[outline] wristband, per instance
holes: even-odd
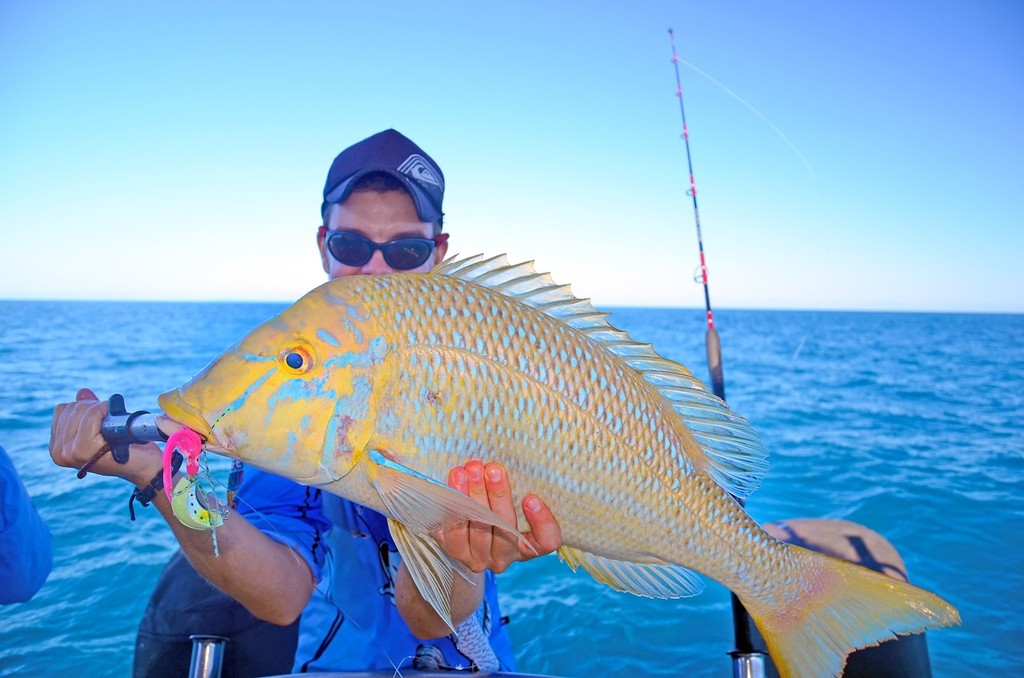
[[[133,490],[128,503],[130,518],[134,522],[136,519],[134,508],[134,503],[136,500],[144,507],[148,507],[155,497],[158,492],[163,488],[163,477],[164,473],[162,469],[145,488],[140,488],[137,487]],[[180,453],[175,452],[172,459],[172,474],[177,473],[180,468],[184,458]]]

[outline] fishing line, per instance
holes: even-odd
[[[728,94],[769,126],[776,135],[783,140],[786,144],[800,159],[810,175],[817,182],[816,174],[805,156],[793,142],[774,124],[763,114],[756,108],[731,89],[696,66],[682,59],[683,64],[715,85]]]
[[[804,345],[808,335],[807,330],[805,332],[799,343],[799,344],[790,360],[790,367],[795,362],[801,351]]]

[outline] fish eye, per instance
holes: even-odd
[[[313,367],[313,361],[311,351],[307,348],[303,346],[291,346],[282,351],[279,355],[279,361],[286,367],[289,372],[301,374],[306,372]]]

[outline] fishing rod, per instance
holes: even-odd
[[[668,31],[672,50],[672,62],[674,66],[680,112],[682,121],[682,135],[685,145],[690,187],[687,193],[692,199],[700,259],[700,265],[706,309],[707,328],[705,337],[706,349],[712,392],[724,401],[725,393],[720,337],[715,327],[710,299],[706,259],[703,245],[694,172],[680,76],[674,32],[670,27]],[[750,618],[736,595],[731,593],[735,649],[729,653],[733,659],[733,674],[735,678],[763,678],[765,674],[765,654],[754,648]],[[743,500],[736,498],[742,506]]]
[[[712,390],[716,396],[725,401],[724,377],[721,357],[720,338],[715,327],[710,299],[706,259],[703,245],[697,195],[684,103],[673,29],[668,29],[672,50],[672,61],[674,66],[677,88],[677,92],[682,122],[682,135],[685,145],[689,175],[690,189],[686,192],[692,199],[699,253],[701,274],[705,299],[707,327],[706,336],[706,347]]]

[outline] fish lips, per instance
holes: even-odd
[[[194,431],[204,438],[207,447],[212,448],[220,447],[217,443],[216,437],[206,419],[199,408],[182,399],[180,390],[173,390],[160,395],[157,400],[161,408],[168,417],[178,423]]]

